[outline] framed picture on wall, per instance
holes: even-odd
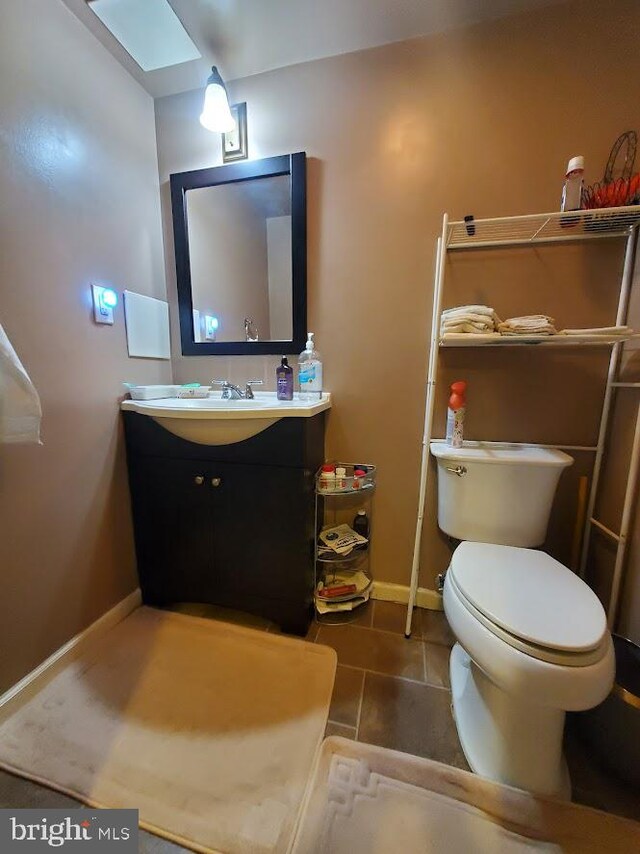
[[[246,102],[236,104],[231,105],[230,109],[236,123],[235,128],[231,131],[222,134],[222,155],[223,163],[231,162],[248,158],[247,131],[247,106]]]

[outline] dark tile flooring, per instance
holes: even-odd
[[[372,600],[359,611],[354,622],[337,626],[312,624],[306,640],[334,647],[339,657],[326,735],[337,735],[434,759],[461,768],[468,768],[461,749],[451,714],[448,669],[449,650],[454,640],[443,613],[416,609],[410,640],[403,637],[407,606]],[[640,821],[640,793],[634,792],[598,767],[570,727],[566,742],[566,752],[573,785],[573,799],[578,802]],[[0,807],[63,807],[77,802],[39,786],[0,771]],[[182,612],[230,621],[273,632],[279,630],[267,621],[208,606],[194,605],[180,607]],[[146,854],[177,854],[185,849],[141,831],[140,851]]]
[[[338,654],[338,667],[326,735],[337,735],[434,759],[461,768],[468,769],[457,735],[451,712],[448,667],[449,652],[454,639],[443,612],[415,609],[411,639],[403,638],[407,606],[379,601],[369,603],[359,616],[357,623],[338,626],[313,625],[308,639],[332,646]],[[640,821],[640,792],[633,790],[600,768],[569,724],[565,746],[566,755],[572,781],[574,801]]]

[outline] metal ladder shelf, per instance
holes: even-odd
[[[435,279],[422,446],[419,498],[405,636],[409,638],[419,580],[421,539],[429,473],[429,444],[433,437],[433,421],[439,350],[442,345],[439,332],[447,252],[530,246],[547,243],[566,243],[605,238],[623,238],[626,242],[623,270],[621,278],[616,320],[617,327],[626,325],[634,270],[637,238],[640,222],[640,205],[627,207],[562,213],[552,213],[478,220],[450,222],[447,214],[443,216],[442,231],[436,245]],[[620,528],[617,534],[595,518],[594,513],[615,389],[640,388],[640,383],[625,383],[618,380],[624,340],[607,341],[611,349],[596,446],[582,449],[595,452],[594,464],[581,550],[580,575],[585,575],[591,532],[594,526],[616,542],[616,558],[607,617],[609,628],[613,627],[617,612],[633,503],[640,470],[640,407],[639,403]],[[545,447],[528,442],[529,447]],[[537,347],[535,343],[519,345]]]
[[[586,520],[580,567],[580,576],[585,578],[591,533],[593,526],[617,543],[607,616],[608,629],[613,630],[618,611],[629,532],[632,520],[632,513],[640,469],[640,401],[638,401],[637,411],[625,491],[619,533],[613,531],[593,516],[597,495],[597,488],[600,479],[601,467],[598,473],[598,482],[592,481],[591,497],[593,498],[593,504]],[[612,382],[611,386],[615,389],[640,389],[640,383]]]

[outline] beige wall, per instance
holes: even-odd
[[[600,179],[613,139],[637,121],[640,81],[635,72],[640,6],[635,0],[582,0],[471,28],[296,66],[234,82],[230,88],[232,100],[248,102],[250,156],[259,157],[301,150],[308,152],[309,280],[309,323],[324,359],[326,386],[335,395],[327,436],[328,456],[374,461],[380,466],[380,488],[376,501],[374,571],[379,579],[408,584],[415,522],[435,239],[445,210],[455,219],[472,212],[478,217],[557,209],[567,157],[584,153],[590,180]],[[486,353],[480,357],[454,352],[443,359],[445,381],[465,376],[470,382],[468,435],[472,438],[594,443],[600,401],[596,387],[606,368],[602,358],[530,353]],[[447,306],[478,299],[493,301],[502,313],[550,311],[562,325],[609,323],[621,259],[620,248],[604,245],[586,253],[556,249],[505,257],[499,253],[456,259],[445,301]],[[219,140],[198,125],[201,91],[157,100],[156,120],[170,296],[174,290],[167,179],[170,172],[219,164]],[[213,373],[239,380],[261,373],[273,389],[276,358],[231,357],[187,358],[175,353],[174,364],[177,380],[204,380]],[[564,481],[554,513],[550,542],[557,555],[567,558],[574,517],[577,475],[589,471],[590,459],[582,454]],[[434,574],[446,565],[449,550],[436,528],[432,494],[425,529],[421,584],[431,587]],[[440,386],[436,424],[442,431],[446,390]]]
[[[256,323],[261,339],[269,339],[269,290],[267,274],[267,230],[264,216],[237,184],[192,190],[186,193],[193,304],[201,313],[201,319],[207,314],[216,316],[220,324],[216,338],[219,341],[243,341],[245,337],[244,319],[248,317]]]
[[[89,301],[89,283],[96,280],[164,299],[165,294],[152,101],[59,0],[24,0],[3,3],[0,12],[0,319],[40,393],[44,412],[41,446],[5,446],[0,449],[0,566],[1,570],[0,651],[0,692],[136,587],[136,581],[126,474],[117,406],[123,380],[152,383],[170,380],[170,363],[128,359],[122,305],[117,306],[115,327],[94,326]]]

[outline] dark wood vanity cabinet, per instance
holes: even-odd
[[[283,630],[302,635],[306,633],[312,611],[314,579],[314,474],[324,457],[324,416],[283,419],[250,439],[230,445],[212,446],[192,443],[173,435],[147,416],[124,411],[128,463],[138,569],[144,603],[162,606],[177,602],[203,602],[251,612],[277,622]]]

